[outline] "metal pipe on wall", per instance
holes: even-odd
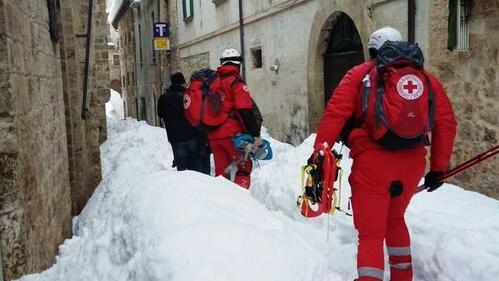
[[[246,66],[245,59],[245,53],[244,34],[244,26],[243,7],[242,0],[239,0],[239,21],[240,41],[240,49],[243,60],[241,72],[243,79],[246,79],[246,69],[245,64]]]
[[[85,63],[84,67],[85,71],[83,85],[83,98],[81,115],[82,119],[86,119],[88,113],[90,109],[90,97],[92,85],[91,81],[93,73],[91,64],[92,56],[92,52],[91,48],[93,47],[92,21],[93,10],[94,0],[89,0],[89,3],[87,19],[86,47],[85,56]]]
[[[415,41],[415,11],[416,9],[415,0],[408,0],[408,41],[412,43],[416,42]]]

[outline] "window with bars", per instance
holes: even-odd
[[[193,8],[194,4],[194,0],[182,0],[183,16],[183,20],[186,21],[190,21],[193,17],[194,13]]]
[[[458,22],[457,51],[463,52],[467,52],[469,49],[469,23],[471,8],[471,0],[458,0],[459,4],[458,7]]]
[[[459,52],[465,52],[469,51],[469,30],[470,28],[469,23],[471,14],[472,0],[449,0],[449,7],[448,30],[448,50],[456,50]]]

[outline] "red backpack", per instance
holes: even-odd
[[[226,121],[229,116],[229,112],[224,107],[224,93],[219,90],[214,90],[213,82],[217,80],[217,72],[209,68],[205,68],[193,73],[191,77],[190,84],[186,90],[184,97],[184,111],[186,118],[192,126],[205,130],[213,130]],[[221,87],[215,87],[219,89]]]
[[[392,42],[388,41],[378,51],[378,56],[375,62],[375,66],[364,77],[359,111],[357,110],[356,116],[362,123],[362,127],[368,130],[373,139],[378,143],[389,149],[401,149],[413,147],[419,145],[429,145],[428,134],[433,127],[435,106],[435,95],[428,78],[423,68],[424,59],[420,48],[415,44],[404,42]]]

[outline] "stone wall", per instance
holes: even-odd
[[[482,1],[473,1],[470,22],[470,43],[468,52],[447,51],[447,33],[448,1],[431,1],[430,13],[429,42],[429,48],[428,65],[431,71],[439,77],[446,90],[453,104],[458,122],[458,134],[453,157],[453,165],[460,163],[498,144],[499,132],[499,105],[498,101],[499,93],[499,38],[498,34],[499,26],[499,3],[495,0],[486,0]],[[468,188],[499,199],[499,156],[490,159],[476,167],[454,178],[452,181]]]
[[[210,67],[209,54],[208,52],[204,52],[206,53],[202,53],[182,58],[179,61],[179,71],[181,71],[184,75],[187,81],[188,78],[189,79],[193,72],[202,68]]]
[[[62,62],[62,68],[64,76],[64,94],[66,113],[66,123],[68,134],[68,144],[71,186],[72,190],[72,209],[74,215],[79,214],[101,179],[100,160],[100,145],[106,138],[105,102],[109,99],[110,78],[109,73],[109,50],[107,44],[108,28],[106,20],[105,5],[105,0],[98,0],[94,2],[93,25],[94,38],[93,55],[94,60],[89,64],[93,69],[93,75],[91,84],[90,109],[86,118],[82,120],[83,82],[85,74],[84,64],[85,60],[86,38],[79,35],[85,34],[87,30],[87,22],[88,2],[80,2],[76,0],[66,0],[61,3],[62,38],[60,43]]]
[[[126,117],[130,117],[138,119],[137,87],[136,64],[136,54],[134,20],[133,10],[129,8],[120,21],[118,30],[119,32],[119,48],[121,64],[122,86],[122,96],[125,104],[124,108]]]
[[[0,136],[0,220],[2,267],[5,279],[10,280],[25,274],[44,270],[54,262],[58,247],[71,233],[71,214],[78,214],[100,180],[100,145],[106,138],[104,105],[109,95],[109,70],[104,0],[94,1],[94,43],[91,105],[88,118],[81,118],[85,53],[85,37],[88,2],[72,0],[61,1],[57,16],[51,18],[58,24],[58,43],[52,42],[49,31],[49,15],[46,0],[18,1],[0,0]]]
[[[59,46],[50,41],[48,23],[47,2],[42,0],[32,1],[16,1],[0,0],[0,136],[0,216],[0,221],[3,273],[6,280],[19,277],[24,273],[39,271],[47,267],[54,262],[58,246],[71,232],[71,198],[69,183],[62,77],[60,65]]]

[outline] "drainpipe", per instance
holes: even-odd
[[[245,64],[246,66],[245,59],[245,53],[244,34],[244,24],[243,11],[243,7],[242,0],[239,0],[239,21],[240,41],[240,48],[241,54],[243,58],[243,62],[241,71],[242,75],[242,78],[245,79],[246,77],[246,69]]]
[[[87,19],[86,47],[85,59],[84,72],[85,70],[83,85],[83,95],[82,110],[81,115],[82,119],[86,119],[87,115],[90,110],[90,99],[92,84],[91,82],[93,73],[92,68],[90,61],[93,60],[93,54],[92,50],[93,45],[92,23],[92,19],[94,0],[89,0],[89,3]]]
[[[414,43],[415,41],[415,11],[416,9],[415,0],[408,0],[408,40],[410,43]]]

